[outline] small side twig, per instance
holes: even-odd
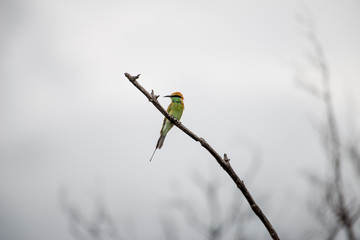
[[[242,180],[238,176],[233,169],[230,164],[229,159],[225,153],[224,158],[213,149],[210,144],[207,143],[205,139],[198,136],[191,131],[180,122],[169,114],[167,112],[160,104],[157,99],[157,98],[153,92],[153,90],[151,94],[142,87],[136,80],[139,78],[140,74],[136,76],[133,76],[126,72],[125,75],[132,84],[145,95],[152,104],[171,122],[185,133],[194,140],[200,143],[216,160],[219,164],[228,174],[242,193],[248,202],[252,209],[255,214],[257,215],[264,225],[272,238],[273,239],[280,239],[277,233],[270,222],[255,201]]]

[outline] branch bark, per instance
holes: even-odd
[[[230,164],[230,160],[225,153],[224,158],[214,150],[211,146],[205,139],[198,136],[191,131],[186,127],[179,121],[167,113],[167,112],[160,104],[157,99],[159,97],[155,95],[153,91],[150,93],[143,88],[136,80],[140,77],[140,74],[136,76],[133,76],[126,72],[125,75],[132,84],[145,95],[148,99],[165,117],[186,134],[194,140],[198,142],[215,158],[218,163],[228,174],[242,193],[248,202],[250,206],[253,211],[263,223],[270,235],[272,239],[280,239],[276,231],[270,222],[255,201],[243,182],[238,176],[233,169]]]

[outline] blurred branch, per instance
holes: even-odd
[[[242,231],[234,231],[236,239],[246,239],[245,234],[246,228],[244,222],[254,215],[252,213],[247,207],[244,211],[241,211],[242,207],[242,201],[239,201],[238,196],[239,192],[237,190],[231,200],[230,198],[230,204],[225,204],[220,191],[221,187],[221,182],[215,177],[211,177],[209,180],[199,174],[195,173],[193,180],[194,183],[198,188],[201,194],[203,200],[199,206],[196,205],[194,201],[180,197],[170,202],[172,206],[181,211],[185,218],[188,225],[195,230],[206,237],[206,239],[215,240],[225,239],[225,235],[230,234],[232,228],[236,226],[240,227]],[[208,213],[209,217],[203,217],[204,213]],[[200,210],[205,209],[205,212]]]
[[[161,222],[162,224],[164,235],[166,240],[177,240],[179,239],[178,234],[178,232],[175,224],[171,218],[163,218]]]
[[[67,189],[61,189],[59,192],[59,201],[62,209],[69,223],[69,231],[72,236],[76,239],[83,240],[87,240],[91,239],[96,240],[106,239],[111,240],[118,240],[123,238],[119,234],[116,225],[115,225],[111,216],[105,207],[103,202],[99,198],[95,199],[95,214],[90,220],[85,218],[81,213],[78,207],[74,204],[69,201],[68,197],[68,193]]]
[[[325,206],[331,211],[333,220],[335,218],[335,225],[327,223],[329,231],[328,239],[334,239],[340,230],[344,229],[349,240],[355,240],[356,238],[353,229],[354,221],[352,221],[351,210],[350,204],[345,199],[344,181],[342,173],[342,164],[343,158],[341,152],[342,143],[341,143],[339,131],[333,103],[330,81],[330,76],[328,63],[321,43],[318,38],[315,29],[315,24],[309,10],[306,15],[300,15],[298,18],[299,23],[306,29],[306,36],[313,49],[312,54],[308,54],[308,61],[311,66],[315,67],[321,78],[321,83],[319,87],[315,87],[315,85],[304,79],[304,73],[300,75],[298,70],[294,80],[301,83],[304,88],[313,95],[321,99],[325,109],[325,114],[326,124],[321,129],[320,134],[327,157],[330,161],[330,178],[325,180],[315,177],[309,178],[312,184],[316,183],[317,187],[322,190],[322,202],[318,208],[318,218],[321,220],[327,220],[325,211],[322,210]]]
[[[305,80],[304,71],[300,66],[297,66],[295,73],[294,79],[296,84],[302,88],[310,94],[317,98],[321,99],[323,98],[322,94],[318,88],[314,85]]]
[[[354,142],[348,147],[348,151],[350,156],[350,158],[354,166],[358,176],[360,176],[360,150],[359,145]]]
[[[257,215],[264,225],[272,238],[273,239],[279,239],[278,235],[270,222],[255,201],[242,180],[240,179],[231,166],[229,160],[225,153],[223,158],[206,142],[204,138],[199,137],[187,128],[179,121],[170,115],[160,104],[157,99],[159,97],[154,95],[154,91],[152,90],[151,94],[144,89],[136,80],[139,78],[140,74],[136,76],[133,76],[126,72],[125,75],[132,84],[145,95],[152,104],[170,121],[190,137],[201,144],[216,160],[221,167],[225,170],[245,197],[254,213]]]
[[[186,201],[182,199],[178,199],[171,202],[171,205],[182,211],[187,221],[187,224],[193,228],[195,230],[203,234],[206,233],[206,228],[207,230],[206,224],[203,220],[196,215],[196,209],[193,204],[189,203]]]

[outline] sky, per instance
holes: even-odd
[[[148,90],[163,96],[179,90],[184,95],[185,109],[181,122],[196,134],[206,139],[220,154],[227,153],[233,167],[283,239],[297,239],[318,227],[308,208],[309,187],[304,175],[308,170],[323,174],[326,170],[324,156],[315,126],[323,122],[321,103],[294,83],[294,77],[299,65],[304,67],[311,83],[318,84],[319,80],[315,70],[308,66],[308,57],[312,50],[301,23],[297,20],[299,15],[310,14],[315,24],[315,31],[323,47],[329,66],[335,109],[344,140],[360,132],[347,127],[349,122],[356,125],[360,116],[360,100],[357,93],[360,88],[360,0],[304,1],[280,0],[230,1],[138,1],[92,0],[88,1],[0,0],[0,238],[5,240],[26,239],[74,239],[69,230],[69,223],[59,201],[65,188],[70,201],[88,219],[96,208],[94,199],[100,198],[110,213],[121,235],[126,239],[165,239],[162,225],[164,221],[176,227],[181,234],[180,239],[206,239],[194,230],[179,211],[168,206],[173,199],[186,199],[199,210],[200,218],[206,216],[201,187],[196,187],[197,175],[219,184],[222,205],[227,205],[235,193],[240,201],[244,201],[229,178],[210,155],[197,143],[175,127],[169,133],[162,149],[155,154],[153,161],[149,161],[159,135],[163,117],[124,76],[125,71],[135,75],[140,73],[139,83]],[[257,239],[268,239],[268,235],[256,216],[239,223],[249,225],[248,234]],[[165,108],[169,103],[169,99],[160,97],[159,101]]]

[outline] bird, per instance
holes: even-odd
[[[167,112],[176,119],[180,120],[182,116],[184,108],[184,101],[183,103],[184,98],[182,94],[179,92],[175,92],[170,95],[167,95],[163,97],[169,97],[171,98],[171,102],[167,109]],[[173,126],[173,123],[172,123],[165,117],[163,121],[163,124],[160,132],[160,136],[158,140],[154,151],[150,159],[150,161],[151,161],[157,149],[161,149],[163,145],[165,138],[167,134]]]

